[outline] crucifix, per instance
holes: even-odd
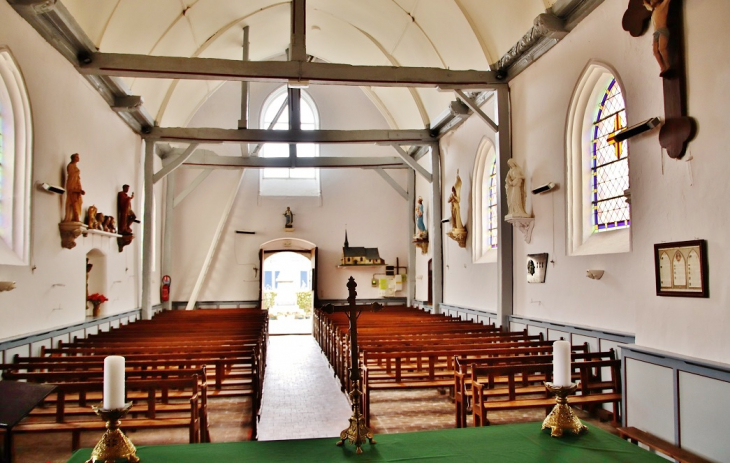
[[[347,301],[349,305],[336,307],[331,304],[323,305],[322,310],[327,313],[341,312],[345,313],[349,321],[350,344],[351,358],[350,378],[352,385],[350,396],[353,414],[349,419],[349,426],[340,433],[340,441],[336,444],[341,447],[346,440],[355,445],[357,455],[362,453],[362,446],[366,438],[371,445],[376,444],[373,434],[366,425],[364,417],[361,413],[361,376],[357,338],[357,320],[364,309],[370,309],[377,312],[384,307],[377,302],[370,305],[356,305],[356,290],[357,284],[352,276],[350,276],[347,285],[349,292]]]
[[[652,46],[654,55],[658,63],[663,85],[665,120],[660,130],[659,137],[660,144],[671,158],[679,159],[684,156],[688,142],[694,137],[696,130],[696,121],[687,115],[686,81],[682,0],[630,0],[622,21],[622,27],[634,37],[638,37],[644,34],[651,19],[654,28]]]

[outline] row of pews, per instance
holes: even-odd
[[[124,421],[125,430],[145,429],[188,428],[190,443],[210,442],[208,400],[217,397],[249,396],[252,402],[251,427],[255,438],[265,369],[268,326],[268,312],[255,309],[228,309],[221,310],[167,311],[159,313],[150,320],[143,320],[68,343],[60,343],[56,348],[43,348],[37,357],[15,356],[12,363],[0,364],[3,380],[24,381],[56,385],[56,389],[20,423],[13,428],[13,433],[71,432],[73,451],[79,447],[80,435],[83,431],[104,431],[105,423],[93,413],[91,407],[102,400],[104,358],[109,355],[125,356],[126,398],[135,403]]]
[[[545,408],[548,413],[556,401],[548,395],[543,383],[552,379],[552,341],[545,340],[542,335],[529,335],[527,331],[509,332],[501,331],[492,325],[485,325],[448,316],[436,315],[411,307],[388,306],[379,312],[361,312],[358,321],[358,346],[362,372],[362,412],[369,427],[370,423],[370,407],[373,391],[434,388],[451,390],[455,406],[455,427],[467,427],[467,412],[473,408],[474,426],[489,425],[488,412],[527,408]],[[578,395],[571,398],[571,403],[593,410],[604,404],[612,404],[614,424],[618,421],[621,398],[620,362],[613,351],[591,353],[587,344],[572,346],[572,380],[580,383]],[[351,391],[354,386],[349,379],[350,358],[349,323],[344,313],[328,314],[316,309],[313,334],[341,382],[343,390]]]

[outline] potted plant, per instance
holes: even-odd
[[[102,294],[98,293],[93,293],[87,297],[87,301],[92,303],[93,307],[92,317],[98,317],[100,313],[100,305],[105,302],[109,299]]]

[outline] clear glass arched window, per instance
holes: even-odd
[[[263,106],[260,127],[264,129],[285,130],[289,128],[289,111],[287,86],[283,86],[274,91],[266,100]],[[315,130],[319,128],[319,118],[315,103],[309,94],[301,89],[300,110],[301,130]],[[315,179],[317,175],[317,169],[313,168],[264,168],[261,178],[268,179]],[[261,149],[261,157],[289,157],[289,145],[281,143],[268,143]],[[297,151],[297,157],[316,157],[319,153],[319,148],[316,144],[300,143],[296,145]]]
[[[627,127],[625,104],[621,89],[614,77],[607,86],[600,102],[592,130],[591,155],[591,187],[592,223],[594,232],[601,232],[613,229],[628,227],[630,223],[630,208],[625,199],[625,191],[629,189],[629,173],[627,141],[616,142],[612,137],[618,132]]]
[[[19,68],[8,50],[0,48],[0,264],[11,265],[24,265],[29,262],[30,208],[30,196],[32,153],[32,124],[30,106],[24,81]]]

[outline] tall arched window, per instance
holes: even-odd
[[[583,255],[625,252],[630,251],[630,207],[626,200],[626,191],[629,187],[629,167],[627,141],[617,142],[612,137],[627,126],[626,105],[617,74],[605,65],[591,62],[584,71],[576,86],[569,110],[566,133],[568,230],[568,255]]]
[[[625,200],[624,191],[629,188],[629,172],[627,146],[627,141],[616,142],[612,139],[616,132],[626,128],[626,115],[624,99],[619,86],[614,77],[610,82],[605,90],[603,97],[599,105],[592,132],[591,175],[591,200],[593,212],[592,216],[594,231],[598,232],[630,226],[630,214],[629,205]]]
[[[319,173],[317,168],[266,168],[261,170],[260,180],[260,191],[262,195],[283,196],[319,196]],[[282,86],[270,94],[264,103],[261,113],[260,127],[264,129],[285,130],[289,128],[289,110],[287,86]],[[315,130],[319,128],[319,117],[315,103],[307,92],[301,90],[300,108],[301,130]],[[270,158],[277,157],[289,157],[289,145],[280,143],[270,143],[264,145],[261,151],[261,156]],[[307,143],[297,143],[297,157],[315,157],[319,155],[319,145]]]
[[[32,156],[32,125],[29,100],[23,79],[17,64],[8,50],[0,49],[0,264],[9,265],[23,265],[29,263],[30,203],[30,195]]]
[[[493,142],[485,138],[480,145],[475,162],[472,189],[472,195],[474,199],[473,218],[472,222],[475,228],[472,234],[473,263],[496,262],[497,255],[494,251],[498,246],[498,228],[499,220],[497,206],[499,194],[496,158],[496,152]]]

